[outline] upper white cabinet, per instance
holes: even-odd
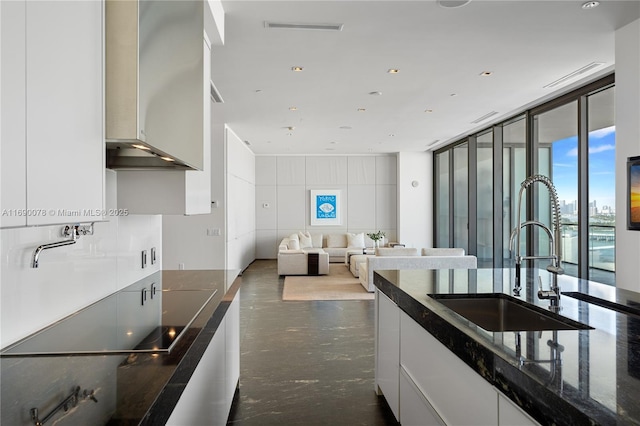
[[[25,32],[26,6],[25,2],[9,1],[2,1],[0,5],[0,63],[1,67],[0,74],[0,163],[0,227],[17,226],[26,226],[26,215],[18,215],[18,211],[26,210],[26,158],[25,153],[26,143],[25,110],[26,101],[25,92],[26,66]]]
[[[103,70],[103,4],[97,1],[81,2],[18,1],[1,3],[2,29],[2,227],[55,224],[71,222],[93,221],[101,218],[104,205]]]

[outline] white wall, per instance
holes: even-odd
[[[244,270],[255,258],[256,236],[256,220],[255,209],[256,177],[255,172],[256,166],[254,154],[232,130],[226,127],[226,199],[227,227],[226,231],[227,253],[227,269],[237,269]]]
[[[226,180],[225,165],[225,129],[223,124],[213,124],[211,135],[211,190],[210,201],[217,201],[212,206],[210,214],[188,216],[180,215],[163,215],[162,220],[163,258],[163,268],[169,270],[185,269],[190,270],[215,269],[225,269],[226,265],[225,228],[226,212],[225,197],[225,184]],[[219,114],[219,105],[212,104],[212,123]]]
[[[368,155],[364,156],[256,156],[256,163],[256,258],[276,259],[278,242],[285,236],[303,230],[326,234],[341,232],[371,232],[383,229],[389,241],[397,241],[397,161],[395,155]],[[336,189],[341,191],[342,211],[342,224],[334,226],[311,226],[309,209],[310,193],[311,189]]]
[[[433,247],[433,168],[431,152],[405,152],[398,154],[398,240],[412,247]]]
[[[640,155],[640,19],[616,31],[616,120],[616,271],[616,287],[640,292],[640,231],[627,231],[627,190],[626,161],[628,157]]]
[[[0,231],[0,347],[4,347],[96,301],[113,293],[142,278],[160,270],[162,257],[161,224],[160,216],[154,215],[110,217],[108,221],[95,223],[93,236],[82,236],[76,244],[43,251],[40,256],[40,268],[31,268],[32,253],[38,245],[61,240],[61,225],[6,229]],[[116,206],[116,172],[106,171],[106,207],[113,210]],[[141,269],[141,249],[149,250],[155,246],[159,262]]]

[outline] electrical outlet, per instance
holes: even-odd
[[[180,270],[184,270],[185,268],[185,264],[183,263],[179,263],[178,265],[178,269]]]

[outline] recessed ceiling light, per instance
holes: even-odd
[[[353,128],[350,126],[341,126],[338,128],[345,130],[349,130]]]
[[[387,73],[394,74],[399,73],[399,69],[389,69],[387,72]]]
[[[331,140],[330,144],[335,144],[338,142],[332,141]]]
[[[138,144],[132,144],[131,146],[138,149],[145,150],[150,150],[150,148],[146,146]]]
[[[452,93],[451,95],[450,93],[450,97],[455,97],[458,95],[456,93]]]
[[[253,92],[257,93],[261,93],[263,91],[261,89],[257,89]]]
[[[426,109],[425,112],[427,113],[431,113],[434,111],[431,109]]]
[[[286,129],[290,131],[292,131],[296,128],[293,126],[287,126]]]
[[[491,76],[492,74],[492,72],[490,71],[484,71],[478,75],[483,76]]]
[[[456,8],[464,6],[468,4],[472,0],[438,0],[437,2],[439,6],[443,7],[444,8]]]
[[[592,9],[597,7],[601,4],[600,3],[599,1],[590,1],[583,3],[581,7],[583,8],[581,9]]]
[[[369,95],[375,96],[379,96],[382,95],[382,92],[378,91],[371,91],[373,92],[369,92]]]
[[[360,112],[364,112],[367,110],[364,108],[358,108],[357,111]]]
[[[299,72],[303,71],[303,67],[299,66],[295,66],[290,69],[295,72]]]
[[[176,161],[174,159],[169,157],[163,157],[165,156],[159,158],[161,158],[161,159],[166,161],[168,162],[172,162]]]
[[[391,133],[393,134],[389,134],[389,137],[395,137],[395,134]]]
[[[298,108],[294,106],[290,107],[289,108],[290,111],[294,111],[298,110]]]
[[[247,140],[244,141],[245,145],[250,146],[251,145],[249,141]]]

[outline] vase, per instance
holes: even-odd
[[[379,240],[374,240],[374,248],[379,248]]]

